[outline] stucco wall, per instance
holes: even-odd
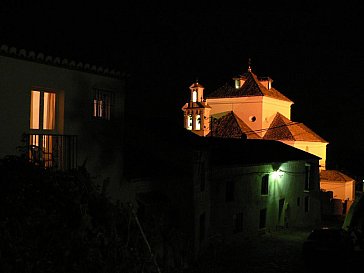
[[[248,236],[260,233],[259,222],[260,209],[267,208],[266,226],[265,230],[276,229],[282,227],[297,227],[312,226],[320,221],[319,181],[318,174],[318,165],[314,170],[314,188],[309,191],[304,191],[305,177],[305,162],[301,161],[291,161],[293,162],[282,163],[279,168],[283,171],[283,175],[275,180],[270,174],[269,179],[269,191],[268,195],[261,195],[261,183],[263,175],[272,173],[273,169],[271,164],[247,167],[223,168],[215,169],[211,183],[212,225],[213,231],[228,237],[233,235],[233,215],[240,212],[243,212],[243,231],[240,233],[244,236]],[[226,184],[229,180],[233,180],[235,189],[234,200],[229,202],[225,201]],[[280,219],[279,217],[279,200],[284,198],[284,204]],[[304,198],[309,196],[309,209],[307,213],[305,210]]]
[[[60,66],[56,66],[7,56],[0,56],[0,98],[1,110],[0,121],[2,125],[0,148],[0,157],[17,153],[16,147],[22,145],[22,134],[30,132],[29,124],[30,112],[30,95],[33,88],[56,91],[59,110],[56,118],[58,127],[55,133],[78,136],[78,163],[81,164],[87,160],[86,166],[99,181],[109,177],[115,182],[120,183],[122,175],[122,138],[124,106],[124,86],[122,80],[107,76],[75,70]],[[104,120],[97,120],[92,117],[93,105],[93,88],[107,89],[115,93],[115,103],[113,111],[113,117],[110,121]]]

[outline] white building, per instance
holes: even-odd
[[[122,180],[123,172],[123,147],[124,91],[124,81],[119,72],[83,63],[28,51],[2,45],[0,49],[0,122],[2,123],[0,149],[0,157],[4,156],[25,153],[30,160],[46,168],[68,170],[84,164],[98,182],[108,181],[114,193],[119,194],[119,186]],[[22,147],[22,151],[18,151],[18,147]]]

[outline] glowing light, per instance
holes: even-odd
[[[193,102],[197,102],[197,92],[195,91],[193,91],[192,96],[193,94],[192,100]]]
[[[273,179],[277,179],[282,177],[284,173],[280,170],[278,169],[277,171],[273,171],[271,174]]]
[[[190,130],[192,130],[192,115],[188,115],[187,125],[187,129]]]

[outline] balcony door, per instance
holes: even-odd
[[[56,130],[56,93],[36,90],[32,90],[31,93],[30,118],[30,126],[31,136],[29,140],[30,149],[29,153],[33,161],[39,162],[46,167],[51,167],[53,163],[54,149],[53,137],[52,133],[54,134]]]

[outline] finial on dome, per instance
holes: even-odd
[[[248,62],[248,72],[251,72],[251,60],[249,57]]]

